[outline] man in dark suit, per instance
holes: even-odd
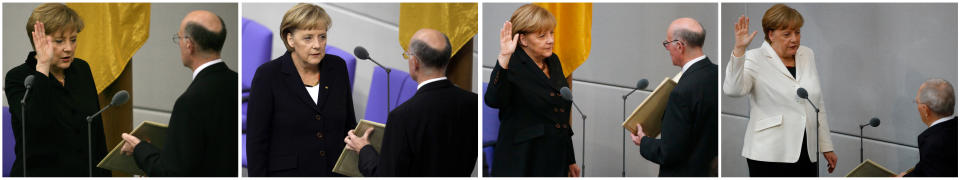
[[[366,176],[425,176],[464,177],[470,175],[476,163],[478,149],[476,141],[477,137],[477,94],[459,88],[446,79],[445,74],[451,55],[451,46],[447,37],[441,32],[431,29],[421,29],[414,34],[405,54],[408,62],[411,77],[419,83],[417,93],[389,114],[380,153],[370,145],[367,139],[373,128],[367,129],[361,138],[354,134],[352,130],[348,131],[348,135],[344,140],[347,144],[347,148],[359,153],[358,169]]]
[[[915,177],[957,177],[957,161],[958,156],[957,137],[957,117],[954,113],[955,101],[954,89],[948,81],[941,79],[929,79],[922,84],[918,91],[915,99],[922,122],[929,127],[918,136],[919,151],[920,159],[912,171],[901,173],[900,176]]]
[[[689,18],[681,18],[672,22],[667,31],[667,39],[662,43],[669,53],[674,65],[682,67],[680,74],[673,79],[678,83],[671,92],[662,119],[662,132],[661,139],[646,136],[638,124],[637,135],[631,135],[634,143],[639,146],[641,154],[644,158],[660,165],[659,176],[717,176],[711,170],[711,163],[716,163],[718,134],[717,129],[717,103],[718,97],[717,66],[711,62],[703,53],[701,48],[706,37],[704,29],[696,20]]]
[[[193,70],[193,80],[186,91],[176,100],[169,123],[165,145],[161,149],[153,145],[148,141],[143,142],[136,137],[123,132],[124,145],[121,150],[128,155],[132,154],[138,166],[145,171],[147,176],[204,176],[237,177],[237,142],[238,138],[237,127],[237,73],[229,69],[220,58],[220,52],[226,38],[227,29],[222,19],[214,13],[207,11],[193,11],[184,18],[177,34],[183,64]]]

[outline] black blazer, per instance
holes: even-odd
[[[176,100],[168,125],[166,142],[162,150],[144,140],[135,147],[133,155],[137,164],[151,177],[174,176],[182,177],[187,176],[195,177],[200,176],[237,177],[237,118],[237,73],[231,70],[223,63],[216,63],[201,70],[185,92]]]
[[[477,137],[477,95],[457,87],[448,80],[441,80],[426,84],[418,90],[414,96],[389,113],[380,155],[370,144],[360,150],[358,167],[365,176],[441,177],[465,177],[470,176],[476,163],[478,149],[476,141]]]
[[[550,78],[546,77],[533,61],[519,46],[512,56],[508,65],[510,69],[504,69],[497,63],[492,72],[485,98],[486,104],[494,108],[499,108],[500,127],[498,137],[494,151],[494,160],[491,176],[536,176],[540,177],[553,176],[567,176],[569,165],[575,163],[574,149],[571,138],[574,132],[569,127],[571,102],[562,99],[559,89],[568,85],[558,58],[555,54],[545,59],[549,69]]]
[[[326,54],[319,64],[320,75],[318,103],[315,103],[309,95],[294,65],[289,51],[282,56],[259,67],[253,78],[247,112],[248,124],[247,134],[248,172],[250,176],[306,176],[310,177],[327,176],[341,176],[331,171],[345,145],[343,141],[349,129],[355,128],[356,123],[348,74],[344,60],[334,55]]]
[[[660,165],[659,176],[712,176],[710,172],[712,162],[717,156],[717,143],[718,139],[717,122],[717,106],[718,96],[717,66],[707,58],[690,66],[683,74],[678,83],[671,92],[662,118],[661,139],[652,138],[647,136],[643,137],[640,147],[641,154],[644,158]]]
[[[88,168],[92,165],[93,171],[93,176],[110,176],[110,171],[98,168],[95,165],[107,154],[102,119],[98,116],[94,118],[91,124],[93,158],[92,164],[88,164],[88,148],[87,125],[85,117],[93,114],[99,110],[100,106],[94,80],[88,63],[81,59],[75,58],[69,67],[64,72],[65,78],[63,86],[53,77],[44,75],[35,69],[37,62],[35,58],[35,52],[30,52],[25,62],[7,72],[5,82],[5,91],[9,104],[14,135],[17,142],[15,149],[16,159],[11,170],[11,177],[23,176],[23,165],[24,159],[28,160],[27,164],[27,176],[60,177],[64,176],[83,177],[89,176]],[[26,112],[27,124],[26,159],[22,151],[24,143],[21,128],[22,108],[20,102],[25,93],[24,80],[29,75],[34,75],[34,82],[26,100],[27,105]]]
[[[957,116],[952,119],[942,122],[930,127],[922,132],[918,137],[919,150],[920,160],[915,166],[913,171],[905,175],[909,177],[957,177],[957,161],[958,156],[957,131]]]

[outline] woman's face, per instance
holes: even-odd
[[[548,30],[542,30],[537,32],[522,34],[521,37],[520,42],[523,49],[531,58],[538,59],[542,59],[550,56],[554,53],[552,52],[554,43],[554,32],[552,28]]]
[[[770,31],[772,32],[767,35],[771,42],[770,45],[780,57],[792,57],[796,55],[798,49],[801,36],[799,28],[786,28]]]
[[[61,70],[69,68],[71,64],[74,59],[74,55],[77,42],[78,32],[75,30],[63,30],[50,34],[50,42],[53,49],[54,58],[54,62],[51,62],[52,67],[55,68],[61,69]]]
[[[287,41],[294,50],[291,54],[294,60],[302,61],[312,65],[319,64],[321,60],[325,55],[325,49],[327,37],[327,30],[323,28],[319,29],[297,29],[295,30],[287,36]]]

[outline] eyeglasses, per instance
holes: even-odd
[[[679,40],[677,39],[670,41],[665,40],[662,42],[662,46],[666,48],[669,44],[676,42],[679,42]]]
[[[172,40],[175,45],[179,46],[179,43],[181,39],[185,39],[190,37],[186,36],[181,36],[177,33],[175,32],[172,37]]]
[[[416,55],[412,52],[410,51],[406,51],[402,53],[402,54],[404,60],[408,60],[414,56]]]

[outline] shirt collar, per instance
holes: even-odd
[[[200,72],[207,67],[217,63],[219,63],[223,62],[222,59],[216,59],[205,63],[200,66],[195,70],[194,70],[192,75],[192,79],[195,79],[196,77],[199,73]]]
[[[685,64],[683,66],[681,70],[681,72],[685,72],[689,67],[698,62],[706,58],[705,54],[689,61]]]
[[[417,90],[418,90],[425,85],[430,83],[442,80],[446,80],[448,78],[446,77],[438,77],[440,78],[435,78],[427,80],[419,84],[418,85]]]
[[[953,116],[944,117],[942,118],[937,120],[932,123],[931,123],[930,127],[931,127],[935,125],[952,119],[956,117],[955,115]]]

